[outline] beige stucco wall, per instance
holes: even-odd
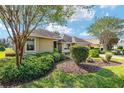
[[[36,37],[32,37],[30,38],[35,38],[35,51],[26,51],[26,45],[25,48],[25,53],[36,53],[49,52],[53,52],[54,50],[54,45],[53,44],[54,40],[52,39],[42,38]]]
[[[37,51],[38,52],[53,52],[54,48],[53,44],[54,40],[50,39],[41,38],[37,38],[37,44],[36,42],[37,49],[36,47]]]

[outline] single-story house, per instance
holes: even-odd
[[[48,31],[49,30],[38,29],[34,31],[33,31],[28,39],[26,43],[24,52],[27,53],[35,53],[50,52],[54,52],[55,47],[56,48],[60,51],[59,52],[66,54],[70,54],[70,46],[75,45],[86,46],[90,46],[91,43],[87,41],[77,37],[66,35],[67,34],[59,35],[58,34]]]
[[[33,31],[30,36],[26,43],[25,48],[25,53],[36,53],[49,52],[53,52],[55,47],[57,46],[55,42],[58,41],[59,37],[59,36],[49,31],[41,29],[36,29],[38,30]]]
[[[93,39],[84,39],[89,42],[90,42],[90,46],[96,48],[101,48],[102,47],[100,43],[100,40],[92,38]]]

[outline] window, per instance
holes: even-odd
[[[54,49],[57,48],[57,41],[54,41]]]
[[[27,51],[34,51],[35,49],[35,44],[34,39],[28,39],[27,42]]]
[[[70,48],[70,44],[65,44],[65,48],[63,49],[69,49]]]

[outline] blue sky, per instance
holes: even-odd
[[[100,5],[102,6],[96,6],[90,11],[92,12],[88,12],[85,10],[81,10],[77,9],[76,14],[75,13],[69,21],[68,19],[68,23],[67,26],[60,26],[58,25],[54,26],[51,24],[48,25],[48,27],[44,28],[51,31],[56,30],[60,32],[61,33],[65,33],[70,35],[75,36],[82,38],[93,38],[92,36],[88,35],[87,31],[87,27],[89,27],[91,23],[93,23],[94,22],[96,17],[108,16],[112,16],[124,19],[124,15],[123,10],[124,12],[124,6],[118,5],[120,6],[112,5],[114,6],[110,5],[112,6],[104,5]],[[4,38],[8,36],[8,35],[3,25],[1,23],[0,26],[0,38]],[[124,38],[123,36],[120,38]]]

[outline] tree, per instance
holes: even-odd
[[[114,45],[118,43],[119,39],[115,33],[113,32],[107,31],[105,31],[101,33],[100,38],[100,43],[102,43],[104,47],[104,49],[106,49],[111,50],[113,46]]]
[[[123,32],[124,25],[124,21],[123,19],[119,19],[119,18],[104,16],[106,17],[103,17],[96,19],[96,21],[88,27],[88,33],[89,33],[94,36],[95,36],[99,39],[101,44],[103,45],[104,49],[108,49],[111,48],[112,45],[117,44],[118,40],[118,36],[122,35],[124,31]]]
[[[56,23],[62,25],[64,25],[67,21],[67,20],[73,13],[72,8],[71,8],[67,6],[13,6],[15,5],[7,6],[1,5],[0,8],[0,18],[5,26],[8,33],[13,42],[15,47],[16,57],[16,63],[18,67],[22,62],[23,52],[25,44],[27,40],[30,35],[39,25],[42,26],[49,24],[50,22],[52,23]]]

